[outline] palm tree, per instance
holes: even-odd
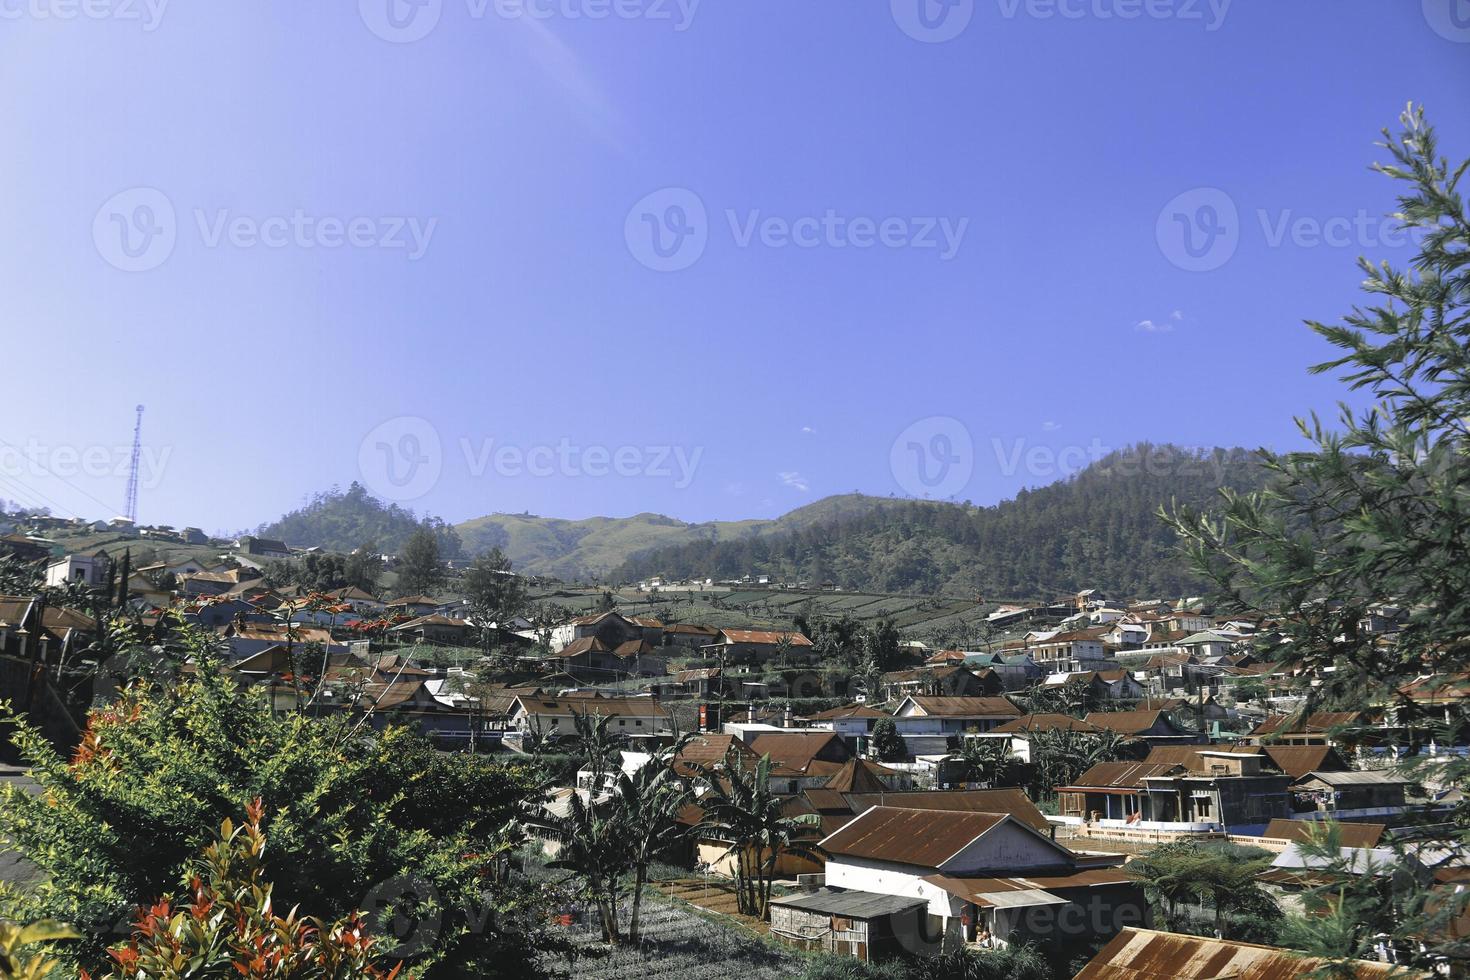
[[[692,736],[686,735],[675,739],[675,744],[657,751],[651,760],[632,774],[620,773],[613,792],[627,851],[626,857],[634,872],[633,897],[628,936],[633,943],[639,940],[641,903],[650,865],[655,858],[679,840],[687,832],[678,819],[680,811],[692,798],[691,791],[677,778],[672,761]]]
[[[820,835],[820,818],[817,814],[785,815],[785,801],[771,792],[769,781],[772,760],[764,755],[751,770],[739,755],[731,751],[722,773],[701,770],[711,792],[701,803],[705,816],[697,828],[730,843],[729,852],[736,857],[736,890],[741,912],[763,920],[767,913],[775,870],[781,857],[788,854],[817,859],[825,854],[816,842]]]

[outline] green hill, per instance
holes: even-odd
[[[1199,507],[1212,507],[1221,488],[1254,489],[1262,485],[1264,473],[1250,452],[1239,449],[1196,452],[1173,446],[1142,445],[1109,455],[1067,480],[1018,494],[1016,498],[991,507],[909,501],[737,539],[699,540],[637,556],[615,572],[615,579],[634,580],[652,576],[729,578],[763,573],[787,582],[835,582],[845,587],[885,592],[940,592],[1046,596],[1091,585],[1133,595],[1178,595],[1202,589],[1181,558],[1173,534],[1156,518],[1157,509],[1173,500]]]
[[[569,580],[606,577],[631,560],[651,551],[691,544],[736,541],[767,535],[790,533],[824,522],[846,519],[897,505],[902,501],[853,494],[828,497],[772,520],[750,520],[691,524],[661,515],[644,513],[625,518],[598,517],[579,520],[548,518],[525,514],[492,514],[455,525],[467,553],[475,554],[498,546],[519,570],[534,574],[553,575]]]

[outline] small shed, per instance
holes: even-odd
[[[926,901],[918,898],[850,890],[822,888],[812,893],[773,898],[771,902],[771,933],[784,942],[805,950],[852,957],[864,961],[880,959],[905,951],[904,936],[918,936]]]

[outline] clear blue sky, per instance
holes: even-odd
[[[0,180],[0,323],[6,350],[0,495],[97,518],[120,512],[134,403],[147,403],[141,519],[225,530],[269,520],[315,490],[356,479],[451,521],[499,510],[571,517],[656,511],[691,520],[775,515],[832,492],[927,493],[993,503],[1105,448],[1147,439],[1198,445],[1293,445],[1292,414],[1331,406],[1340,389],[1304,369],[1327,353],[1301,320],[1337,317],[1357,299],[1358,253],[1406,260],[1411,249],[1378,241],[1393,186],[1369,171],[1376,134],[1411,100],[1426,102],[1452,156],[1470,154],[1470,2],[1444,0],[966,0],[867,0],[460,0],[231,3],[98,0],[80,17],[74,0],[0,0]]]

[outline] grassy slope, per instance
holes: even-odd
[[[690,524],[660,515],[646,513],[624,518],[595,517],[577,521],[517,514],[492,514],[455,525],[468,554],[478,553],[498,546],[510,557],[516,569],[532,574],[547,574],[569,579],[606,575],[634,555],[654,549],[702,539],[726,540],[792,530],[818,521],[866,512],[886,505],[889,499],[852,494],[824,498],[774,520],[751,520]]]

